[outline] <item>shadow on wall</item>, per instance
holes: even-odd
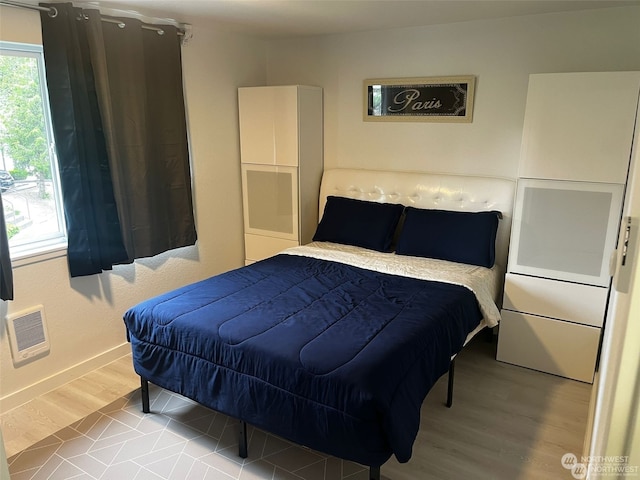
[[[112,305],[114,301],[113,282],[113,277],[118,277],[126,282],[130,285],[134,285],[138,279],[138,269],[145,268],[156,272],[165,267],[168,269],[167,275],[172,274],[169,270],[169,263],[177,261],[188,261],[196,263],[200,263],[200,257],[197,242],[195,246],[189,246],[176,249],[159,254],[153,257],[138,259],[132,264],[114,266],[113,270],[104,272],[100,274],[70,278],[70,287],[77,292],[89,299],[100,299],[105,301]]]

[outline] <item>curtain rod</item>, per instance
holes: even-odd
[[[57,9],[54,7],[45,7],[37,5],[26,4],[9,0],[0,0],[0,5],[10,6],[11,7],[22,8],[40,11],[47,12],[50,17],[55,18],[58,13]],[[121,20],[100,15],[103,22],[117,24],[121,28],[125,28],[125,23]],[[164,31],[161,27],[157,27],[153,25],[143,23],[141,28],[148,30],[156,31],[159,35],[163,35]],[[177,34],[180,36],[185,36],[185,29],[177,27]]]

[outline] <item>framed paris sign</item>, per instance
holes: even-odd
[[[473,105],[475,82],[475,76],[452,76],[444,77],[396,78],[390,79],[369,79],[364,81],[364,121],[453,122],[468,123],[472,122]]]

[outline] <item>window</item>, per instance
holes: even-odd
[[[54,146],[46,84],[42,46],[0,42],[0,185],[11,254],[14,259],[66,247],[66,238],[57,163]]]

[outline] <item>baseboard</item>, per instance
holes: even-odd
[[[131,352],[131,346],[127,341],[120,345],[89,359],[31,385],[20,390],[0,398],[0,412],[4,413],[25,403],[40,395],[44,394],[61,386],[111,362]]]

